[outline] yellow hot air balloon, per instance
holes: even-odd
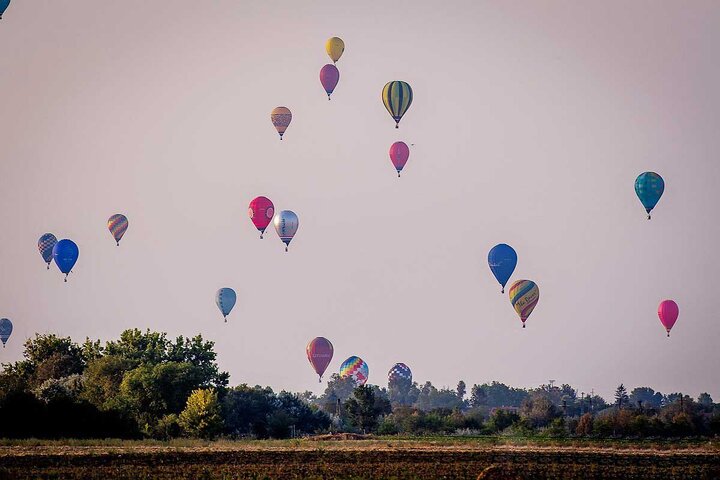
[[[537,304],[539,299],[539,289],[535,282],[528,280],[519,280],[514,282],[510,288],[509,295],[511,303],[521,320],[524,328],[525,328],[525,322]]]
[[[284,134],[292,119],[292,115],[290,110],[284,106],[280,106],[273,109],[271,113],[271,120],[277,131],[279,135],[281,140],[282,140]]]
[[[328,55],[335,64],[338,61],[342,55],[344,51],[345,47],[343,40],[338,37],[332,37],[326,41],[325,47]]]
[[[413,100],[413,93],[409,84],[403,81],[393,81],[386,84],[382,91],[382,100],[385,107],[392,117],[396,122],[396,128],[399,128],[399,122],[411,105]]]

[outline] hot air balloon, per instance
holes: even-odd
[[[227,324],[227,317],[230,313],[234,306],[237,298],[236,293],[232,288],[220,288],[216,293],[216,303],[224,318]]]
[[[297,231],[299,224],[298,216],[293,212],[289,210],[284,210],[275,216],[274,221],[274,226],[277,233],[280,238],[286,246],[285,250],[287,253],[289,244]]]
[[[323,337],[316,337],[307,344],[306,351],[308,360],[319,377],[319,382],[322,382],[322,377],[332,359],[334,350],[331,342]]]
[[[319,78],[321,83],[327,94],[329,101],[330,97],[338,83],[340,74],[338,69],[332,64],[328,64],[323,66],[320,72]]]
[[[119,242],[122,238],[126,231],[128,227],[128,220],[126,216],[122,214],[113,214],[108,220],[107,225],[110,232],[114,238],[116,242],[117,246],[119,246]]]
[[[57,238],[53,234],[49,233],[45,233],[39,238],[38,243],[38,248],[41,255],[47,266],[48,271],[53,258],[53,248],[57,242]]]
[[[352,356],[343,362],[340,368],[340,377],[345,378],[352,377],[356,384],[357,385],[363,385],[368,381],[369,371],[367,364],[360,358],[356,356]]]
[[[281,106],[273,109],[271,113],[271,120],[277,131],[282,141],[283,136],[292,119],[292,115],[290,110],[285,107]]]
[[[512,284],[509,291],[509,295],[512,305],[520,317],[523,324],[523,328],[525,328],[525,322],[532,312],[539,300],[539,289],[535,283],[529,280],[518,280]]]
[[[77,261],[79,254],[78,246],[71,240],[67,239],[63,239],[56,243],[53,249],[53,258],[60,271],[65,274],[65,282],[67,282],[67,277]]]
[[[390,386],[400,381],[404,381],[410,384],[412,383],[412,373],[410,369],[406,364],[402,363],[397,363],[388,371],[388,382]]]
[[[5,348],[6,343],[11,335],[13,330],[13,326],[11,321],[5,317],[0,320],[0,342],[1,340],[4,348]]]
[[[411,105],[413,100],[413,93],[409,84],[403,81],[391,81],[385,85],[382,91],[382,100],[387,110],[396,122],[396,128],[399,128],[399,122]]]
[[[0,0],[0,19],[1,21],[2,17],[3,14],[6,10],[10,3],[10,0]]]
[[[665,328],[667,333],[668,338],[670,335],[670,331],[673,327],[677,320],[679,313],[679,308],[677,304],[672,300],[663,300],[659,305],[658,310],[658,314],[660,321]]]
[[[517,254],[513,248],[506,244],[498,244],[489,251],[488,256],[488,264],[493,274],[502,287],[501,293],[504,293],[505,286],[512,274],[517,264]]]
[[[652,219],[650,213],[659,201],[664,191],[664,181],[661,176],[653,172],[644,172],[638,176],[635,182],[635,192],[643,205],[648,215],[648,220]]]
[[[400,173],[406,164],[409,157],[409,148],[405,142],[399,141],[392,144],[389,151],[390,159],[398,174],[398,177],[400,177]]]
[[[332,37],[326,41],[325,47],[328,55],[335,64],[338,61],[342,55],[344,51],[345,46],[343,40],[338,37]]]
[[[272,220],[274,215],[274,206],[271,200],[264,196],[260,196],[253,199],[250,203],[248,212],[251,220],[255,226],[260,232],[260,238],[262,239],[265,230]]]

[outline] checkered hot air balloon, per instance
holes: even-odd
[[[108,220],[107,225],[109,230],[116,242],[117,246],[119,246],[119,242],[122,238],[126,231],[128,227],[128,220],[126,216],[122,214],[113,214]]]
[[[397,363],[388,371],[388,384],[393,385],[399,382],[405,381],[412,384],[412,373],[410,368],[406,364],[402,363]]]
[[[352,356],[345,360],[342,364],[339,371],[340,377],[344,378],[351,377],[358,386],[365,385],[368,379],[369,371],[367,364],[360,358],[356,356]]]
[[[11,321],[5,317],[0,320],[0,340],[2,343],[4,348],[7,341],[11,335],[13,330],[13,326]]]
[[[57,242],[57,238],[51,233],[45,233],[39,238],[38,243],[38,249],[43,259],[47,265],[48,271],[53,258],[53,248]]]

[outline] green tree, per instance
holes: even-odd
[[[220,431],[222,427],[222,419],[217,394],[214,389],[195,389],[188,398],[186,407],[180,414],[178,418],[178,422],[185,432],[191,436],[203,438],[214,438]]]
[[[663,395],[659,392],[655,392],[651,387],[636,387],[630,392],[629,399],[629,405],[640,407],[641,404],[643,408],[660,408],[662,403]]]
[[[353,392],[353,396],[345,402],[344,407],[352,425],[365,432],[373,431],[377,427],[380,416],[390,412],[390,406],[389,401],[377,401],[375,393],[372,387],[363,385],[356,388]]]
[[[714,403],[712,397],[706,392],[699,394],[697,402],[702,406],[705,407],[712,407]]]
[[[457,397],[461,400],[463,400],[466,394],[466,385],[464,381],[460,380],[457,385],[456,391]]]
[[[618,408],[622,408],[629,403],[629,398],[627,392],[627,390],[622,383],[617,387],[615,394],[615,403]]]

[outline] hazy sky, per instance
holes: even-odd
[[[609,396],[618,383],[720,397],[717,296],[712,290],[720,262],[718,217],[720,173],[720,3],[713,1],[314,2],[14,0],[0,23],[0,263],[0,316],[12,318],[16,329],[0,361],[20,360],[23,341],[37,331],[108,340],[131,326],[215,340],[221,368],[231,372],[231,383],[268,384],[277,389],[322,391],[304,355],[308,340],[325,335],[336,347],[329,374],[349,355],[359,355],[370,365],[370,383],[383,384],[393,362],[407,362],[416,380],[454,387],[460,378],[470,385],[495,380],[531,388],[552,379]],[[540,286],[540,302],[524,328],[487,267],[487,251],[500,241],[514,246],[520,259],[513,279],[530,278]],[[287,255],[274,231],[261,241],[247,216],[248,201],[259,194],[298,214],[301,225]],[[49,273],[35,247],[42,232],[75,240],[81,255],[67,285],[54,265]],[[398,79],[411,83],[415,98],[398,131],[379,99],[384,83]],[[318,70],[328,62],[323,42],[335,34],[345,40],[340,82],[330,103],[318,81]],[[634,177],[649,169],[665,177],[666,191],[649,223],[633,190]],[[680,305],[680,317],[668,340],[657,318],[657,304],[668,297]],[[397,178],[387,154],[395,140],[415,143],[401,180]],[[238,302],[226,325],[214,302],[215,291],[225,285],[238,291]],[[268,115],[279,104],[291,108],[294,118],[281,143]],[[131,223],[119,249],[105,227],[108,216],[124,212]]]

